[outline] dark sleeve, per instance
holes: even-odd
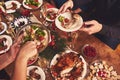
[[[120,25],[115,26],[111,26],[103,25],[103,27],[101,31],[98,33],[100,34],[111,37],[120,39]]]

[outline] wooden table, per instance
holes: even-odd
[[[120,63],[120,45],[118,46],[116,50],[114,50],[109,47],[98,39],[92,35],[87,35],[87,34],[83,32],[77,31],[78,35],[79,35],[74,45],[75,45],[75,48],[72,50],[76,50],[75,51],[80,53],[81,55],[81,51],[82,47],[86,44],[89,44],[96,48],[98,54],[96,59],[98,59],[104,60],[112,65],[119,75],[120,73],[120,67],[119,69]],[[13,69],[13,63],[9,65],[5,68],[6,70],[9,74],[10,76]],[[39,11],[41,10],[37,10],[32,12],[38,20],[39,21],[43,21],[43,19],[40,19],[39,15],[40,15]],[[87,58],[84,59],[88,62],[88,64],[95,60],[95,59],[91,60]],[[65,36],[64,36],[61,34],[65,33],[59,30],[57,30],[60,34],[62,37],[67,37]],[[21,2],[22,2],[22,0],[18,0]]]

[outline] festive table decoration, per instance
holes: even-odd
[[[61,52],[65,50],[66,46],[66,40],[65,39],[60,37],[57,33],[58,32],[52,31],[51,32],[51,41],[48,46],[44,51],[39,54],[39,55],[48,59],[52,59],[52,57],[56,54]]]

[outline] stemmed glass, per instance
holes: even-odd
[[[77,31],[73,31],[75,32],[68,32],[67,34],[68,46],[73,49],[74,49],[76,40],[77,40],[78,36],[78,35]]]
[[[42,23],[46,26],[50,25],[49,24],[46,19],[47,11],[47,6],[44,4],[43,4],[40,9],[40,18],[44,18],[44,21]]]

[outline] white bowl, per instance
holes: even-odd
[[[30,70],[34,69],[32,68],[37,68],[38,70],[34,71],[41,76],[41,79],[38,80],[45,80],[46,77],[44,72],[43,69],[38,66],[30,66],[28,67],[27,68],[27,76],[31,76],[29,74]]]

